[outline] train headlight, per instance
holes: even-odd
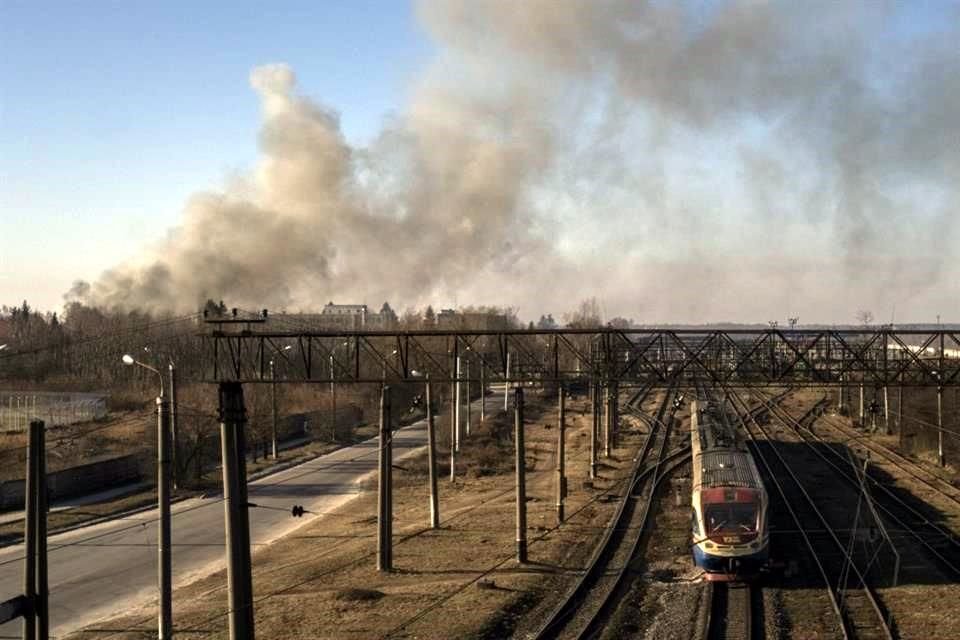
[[[706,546],[704,547],[710,549],[714,548],[714,545],[710,542],[706,542],[704,546]]]

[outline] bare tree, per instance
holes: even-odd
[[[564,319],[567,325],[572,328],[593,328],[601,326],[603,322],[599,303],[595,297],[591,297],[580,302],[576,310],[570,313],[564,314]]]
[[[871,325],[874,319],[873,311],[867,310],[859,310],[856,314],[857,321],[866,327]]]

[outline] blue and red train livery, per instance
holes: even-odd
[[[753,459],[722,407],[709,400],[699,399],[691,403],[691,436],[693,475],[692,500],[692,529],[694,562],[705,571],[706,580],[737,581],[755,579],[769,558],[769,533],[767,527],[768,497]]]

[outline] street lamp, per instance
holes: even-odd
[[[276,387],[275,363],[273,357],[269,361],[269,367],[271,386],[271,412],[272,416],[271,427],[271,447],[272,457],[275,461],[278,457],[278,438],[277,434],[278,418]],[[292,349],[292,345],[286,345],[280,349],[281,353]]]
[[[159,604],[158,637],[162,640],[169,640],[172,636],[172,574],[171,551],[170,471],[171,447],[169,406],[164,395],[163,377],[158,369],[138,361],[128,354],[124,354],[121,361],[128,366],[136,365],[156,373],[160,383],[159,395],[156,400],[158,417],[158,468],[157,481],[158,507],[160,514],[158,533],[158,583],[160,595]]]

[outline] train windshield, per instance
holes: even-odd
[[[757,505],[752,503],[723,503],[707,505],[705,509],[706,531],[708,535],[718,533],[740,533],[755,532],[757,528],[758,510]]]

